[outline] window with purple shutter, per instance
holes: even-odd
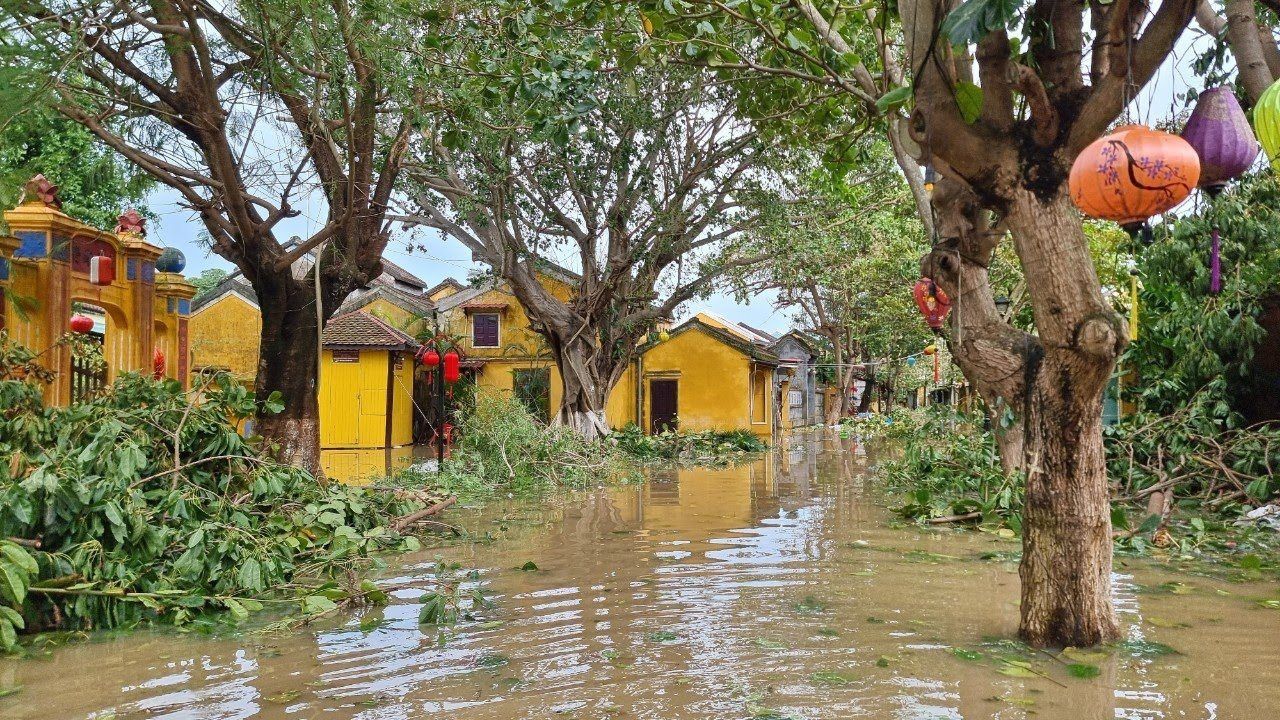
[[[473,328],[473,347],[497,347],[499,343],[499,319],[497,314],[476,314],[472,316]]]

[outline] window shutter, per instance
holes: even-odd
[[[475,314],[473,318],[473,346],[480,347],[494,347],[498,346],[499,325],[498,316],[494,314]]]

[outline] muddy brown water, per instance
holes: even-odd
[[[1280,612],[1259,606],[1257,599],[1276,596],[1276,586],[1176,575],[1164,567],[1130,559],[1116,563],[1116,600],[1129,648],[1086,660],[1101,673],[1081,680],[1053,657],[1002,655],[1018,624],[1016,564],[999,559],[1018,550],[1017,543],[984,533],[893,528],[859,450],[850,441],[812,435],[793,438],[788,451],[731,469],[662,471],[642,486],[600,489],[537,503],[510,503],[450,517],[498,540],[403,558],[382,580],[398,587],[390,604],[282,635],[214,637],[148,631],[64,646],[42,660],[0,660],[0,688],[23,687],[0,702],[2,718],[444,718],[513,720],[519,718],[1062,718],[1280,718]],[[441,645],[437,631],[417,625],[418,597],[431,585],[436,553],[478,570],[495,603],[479,621],[460,623]],[[1178,654],[1131,651],[1159,649],[1163,643]],[[538,571],[519,570],[529,560]]]

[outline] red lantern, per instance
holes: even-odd
[[[98,255],[90,258],[89,263],[89,279],[92,284],[102,286],[109,285],[113,283],[115,277],[114,264],[113,260],[110,256],[102,255]]]
[[[81,314],[75,314],[70,318],[69,325],[71,331],[80,334],[88,333],[93,330],[94,325],[94,321],[91,317]]]
[[[1200,175],[1200,162],[1195,150],[1188,142],[1175,135],[1153,130],[1143,125],[1129,125],[1099,139],[1084,149],[1073,163],[1069,178],[1069,186],[1072,199],[1082,212],[1094,218],[1115,221],[1134,233],[1148,218],[1172,209],[1184,200],[1197,185]]]
[[[450,350],[445,353],[443,357],[443,370],[445,383],[454,384],[460,379],[460,357],[457,352]]]
[[[166,373],[166,358],[164,352],[159,348],[155,348],[153,354],[153,379],[160,380],[164,378]]]
[[[422,351],[419,356],[419,359],[422,364],[430,368],[433,368],[439,365],[441,359],[439,353],[434,349],[427,348]]]
[[[921,278],[913,288],[913,293],[917,306],[924,317],[929,327],[936,331],[940,330],[945,319],[951,307],[951,301],[944,291],[940,288],[930,278]]]

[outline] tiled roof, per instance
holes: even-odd
[[[335,317],[329,320],[324,329],[323,336],[324,347],[396,349],[412,349],[418,345],[410,336],[366,312],[357,311]]]
[[[224,279],[207,293],[193,300],[191,307],[193,312],[198,310],[229,293],[233,292],[257,306],[257,296],[247,279],[237,273],[229,276]]]
[[[442,281],[424,292],[425,295],[431,296],[444,289],[450,288],[457,292],[462,290],[466,287],[453,277],[447,277]]]
[[[496,301],[486,301],[488,302],[474,301],[466,302],[461,306],[464,312],[471,311],[497,311],[504,310],[509,307],[509,303],[498,300]]]
[[[435,306],[426,296],[388,285],[380,283],[354,291],[341,305],[336,314],[344,314],[358,310],[365,307],[377,299],[382,298],[417,316],[428,317]]]
[[[381,260],[383,267],[383,272],[391,277],[398,282],[413,286],[421,290],[426,288],[426,281],[415,275],[406,269],[392,262],[384,257]]]
[[[760,362],[775,365],[779,364],[779,358],[774,354],[763,349],[757,344],[747,341],[737,334],[715,326],[694,316],[669,332],[671,338],[695,328],[700,329],[707,334],[725,344]],[[642,354],[659,343],[655,341],[642,346],[638,351]]]

